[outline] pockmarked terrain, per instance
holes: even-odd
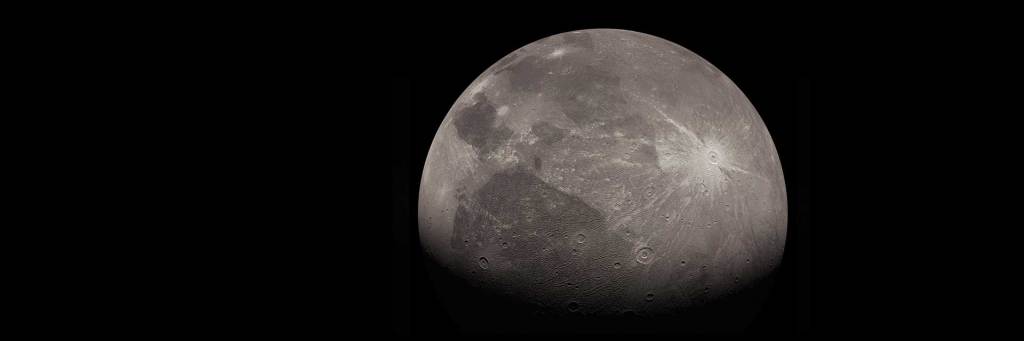
[[[707,304],[743,291],[771,274],[781,261],[787,233],[786,188],[779,158],[767,128],[751,103],[733,82],[707,61],[683,47],[651,35],[622,30],[601,29],[570,32],[547,37],[512,52],[482,73],[459,97],[436,132],[424,166],[418,198],[419,238],[429,257],[447,271],[480,288],[529,305],[539,313],[554,316],[659,316]]]

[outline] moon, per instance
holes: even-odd
[[[710,63],[684,47],[651,35],[626,30],[594,29],[557,34],[526,45],[496,62],[473,81],[455,102],[436,132],[424,165],[418,197],[419,238],[426,255],[444,271],[480,290],[520,303],[552,318],[563,317],[666,316],[717,303],[757,286],[779,266],[785,246],[787,229],[787,198],[783,172],[774,143],[761,117],[737,85]]]

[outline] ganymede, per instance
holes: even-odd
[[[488,311],[462,311],[483,308],[508,315],[520,311],[544,321],[650,319],[681,316],[756,290],[781,262],[787,234],[787,196],[781,164],[769,132],[753,106],[733,82],[703,58],[674,43],[649,35],[625,30],[599,29],[564,33],[544,38],[510,53],[481,74],[456,101],[441,124],[430,147],[419,188],[418,217],[420,242],[436,268],[495,301],[472,309],[452,304],[453,315],[486,316]],[[674,328],[700,328],[684,319],[672,319]],[[465,293],[442,290],[442,300]]]

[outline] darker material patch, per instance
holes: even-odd
[[[567,134],[566,130],[550,124],[547,122],[540,122],[532,125],[531,132],[538,137],[540,142],[546,145],[550,145],[561,141]]]
[[[504,126],[497,128],[493,126],[496,119],[496,109],[484,95],[479,94],[474,97],[476,103],[459,111],[456,115],[453,123],[456,128],[458,137],[478,150],[478,157],[482,157],[500,146],[511,137],[512,131],[508,128]]]
[[[564,241],[568,235],[582,229],[597,231],[602,229],[605,217],[601,213],[578,198],[561,191],[522,169],[516,169],[495,174],[470,200],[462,199],[456,212],[451,245],[456,251],[475,246],[477,242],[488,244],[510,242],[513,246],[501,252],[514,259],[524,259],[535,256],[535,252],[554,242]]]
[[[571,32],[563,35],[565,44],[581,48],[588,49],[594,49],[594,43],[593,38],[590,33],[584,32]]]
[[[534,169],[539,171],[542,167],[542,161],[540,158],[535,156],[533,161],[533,165]]]
[[[565,297],[579,297],[579,312],[587,314],[594,313],[599,305],[611,302],[621,302],[625,287],[620,285],[637,274],[624,267],[612,265],[615,260],[624,261],[630,259],[631,242],[607,233],[605,216],[578,197],[563,192],[534,175],[529,168],[517,167],[493,175],[473,195],[459,199],[450,243],[464,269],[479,269],[479,257],[486,256],[492,265],[500,263],[511,271],[489,274],[494,278],[483,285],[493,292],[501,291],[521,302],[536,302],[544,305],[561,307],[551,313],[559,315],[571,312],[564,308]],[[609,286],[606,278],[614,278]]]

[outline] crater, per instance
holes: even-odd
[[[649,264],[653,261],[654,257],[654,250],[649,247],[644,247],[637,251],[636,260],[637,262],[643,264]]]

